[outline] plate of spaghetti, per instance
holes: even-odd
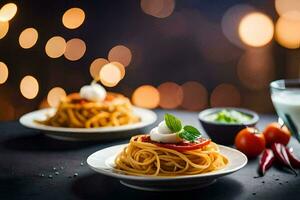
[[[132,106],[130,100],[126,97],[117,93],[106,92],[103,87],[94,83],[92,84],[81,88],[80,93],[73,93],[61,99],[57,108],[48,108],[35,111],[23,115],[20,119],[21,124],[29,128],[40,130],[50,136],[58,139],[77,140],[114,139],[127,137],[132,135],[135,131],[148,126],[152,124],[156,121],[157,117],[153,111]]]
[[[224,176],[237,171],[246,165],[247,161],[247,157],[239,151],[229,147],[218,145],[209,139],[202,137],[200,132],[195,128],[189,125],[182,126],[180,120],[170,114],[166,114],[165,119],[156,127],[151,130],[150,134],[140,135],[133,136],[128,144],[116,145],[96,152],[89,156],[87,160],[88,165],[94,170],[104,175],[116,178],[120,180],[121,184],[136,189],[155,191],[168,191],[192,189],[207,186],[215,182],[217,178]]]

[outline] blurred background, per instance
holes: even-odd
[[[157,108],[199,111],[208,107],[225,106],[246,107],[262,113],[272,113],[273,108],[270,98],[268,85],[272,80],[286,78],[299,78],[300,57],[300,0],[294,0],[246,0],[184,0],[101,0],[97,1],[77,0],[55,0],[37,1],[33,0],[9,1],[0,1],[0,120],[13,120],[30,111],[51,106],[56,106],[60,98],[70,93],[79,91],[80,87],[89,83],[94,79],[99,80],[108,90],[122,93],[130,98],[135,105],[153,109]]]

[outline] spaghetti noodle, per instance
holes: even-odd
[[[149,142],[149,136],[145,135],[140,135],[131,138],[129,145],[119,154],[115,160],[116,170],[126,174],[140,176],[174,176],[189,175],[200,174],[215,171],[224,168],[228,163],[228,159],[220,153],[218,146],[214,142],[209,142],[201,148],[185,151],[179,151],[161,146],[155,142]]]
[[[129,99],[120,94],[112,93],[108,93],[104,101],[89,101],[80,97],[79,93],[74,93],[61,100],[56,112],[53,116],[49,116],[45,121],[36,121],[39,123],[46,125],[58,127],[90,128],[102,127],[109,126],[118,126],[122,125],[135,123],[140,121],[139,117],[135,116],[132,111],[132,107]]]

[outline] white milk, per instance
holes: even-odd
[[[300,92],[298,91],[277,91],[279,92],[274,92],[271,97],[275,108],[279,116],[285,123],[290,129],[292,132],[296,131],[293,127],[293,123],[296,128],[298,132],[299,135],[300,131]],[[287,119],[290,118],[291,120]]]

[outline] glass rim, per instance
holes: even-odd
[[[284,90],[289,89],[291,90],[300,89],[300,79],[281,79],[273,81],[270,83],[270,87],[271,89]],[[296,86],[298,87],[295,87]]]

